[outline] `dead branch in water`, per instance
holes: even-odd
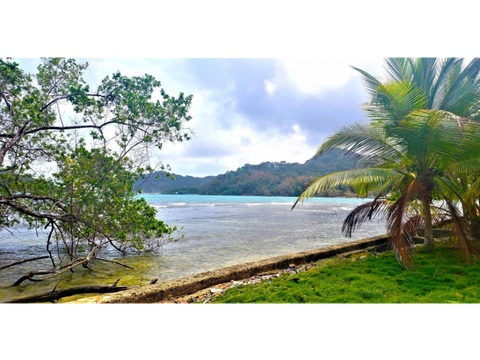
[[[11,285],[12,287],[19,286],[23,282],[27,280],[31,281],[36,282],[47,280],[60,275],[80,265],[86,266],[89,261],[93,261],[97,260],[102,261],[113,263],[130,269],[135,269],[131,267],[121,263],[117,261],[95,257],[96,255],[96,250],[98,250],[99,246],[97,246],[89,252],[89,253],[86,257],[80,258],[75,259],[59,268],[55,268],[48,270],[32,271],[21,277],[13,284]],[[48,275],[42,278],[33,278],[39,275]],[[43,257],[48,259],[48,256]]]
[[[0,266],[0,270],[23,263],[33,261],[49,258],[49,256],[43,256],[39,257],[33,258],[21,260],[10,263],[1,267]]]
[[[133,288],[128,286],[118,286],[116,285],[120,279],[115,282],[115,285],[101,286],[84,286],[74,287],[67,289],[56,290],[56,287],[53,291],[49,291],[41,294],[23,297],[8,301],[5,303],[29,303],[52,302],[58,302],[58,300],[62,298],[80,294],[91,294],[96,293],[98,294],[113,293],[126,290]]]

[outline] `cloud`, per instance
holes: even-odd
[[[214,175],[238,168],[246,163],[257,164],[264,161],[275,161],[304,162],[312,157],[321,141],[336,128],[343,124],[364,119],[363,114],[359,110],[360,104],[366,100],[361,81],[357,73],[348,66],[348,60],[328,59],[279,59],[147,59],[139,65],[132,60],[100,60],[96,64],[112,70],[117,67],[130,75],[152,74],[161,81],[167,92],[193,94],[191,113],[193,120],[186,126],[192,129],[195,135],[190,141],[179,144],[165,144],[162,151],[155,153],[157,157],[170,164],[174,172],[184,175]],[[361,67],[369,62],[352,64]]]
[[[343,87],[356,75],[349,65],[362,68],[368,63],[364,59],[340,57],[309,57],[307,58],[297,58],[279,59],[276,64],[276,68],[275,77],[270,80],[266,80],[271,88],[276,88],[281,86],[290,88],[307,95],[325,95],[329,90]],[[378,67],[369,66],[368,67],[379,71]]]
[[[246,163],[255,164],[265,161],[275,161],[304,162],[312,157],[321,141],[334,130],[343,124],[364,119],[364,115],[359,109],[361,103],[367,101],[359,74],[347,65],[352,64],[376,75],[381,74],[380,61],[374,60],[340,58],[290,59],[78,59],[78,63],[88,61],[90,65],[86,77],[90,84],[96,85],[106,76],[118,71],[130,76],[152,75],[159,80],[168,94],[175,96],[180,92],[194,95],[190,113],[193,119],[186,126],[195,133],[190,141],[176,144],[166,143],[161,151],[154,152],[156,160],[161,159],[172,166],[172,171],[179,174],[200,176],[214,175],[238,168]]]

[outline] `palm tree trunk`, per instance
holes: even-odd
[[[425,228],[425,243],[424,243],[427,248],[433,249],[435,245],[433,234],[432,225],[432,219],[430,205],[430,200],[428,194],[422,197],[423,213]]]

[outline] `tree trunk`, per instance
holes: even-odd
[[[430,249],[433,249],[435,245],[433,234],[432,225],[432,219],[430,205],[430,200],[428,194],[422,197],[423,213],[425,228],[425,246]]]

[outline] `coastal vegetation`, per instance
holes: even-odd
[[[118,72],[104,78],[95,89],[90,89],[83,76],[88,64],[78,64],[74,59],[56,58],[43,58],[35,74],[27,73],[12,59],[0,59],[0,229],[8,230],[19,223],[47,234],[44,256],[22,259],[2,266],[0,270],[30,261],[34,264],[47,257],[51,267],[30,271],[15,282],[15,287],[26,281],[40,282],[73,271],[78,265],[88,270],[95,261],[109,262],[119,267],[124,264],[99,256],[107,245],[123,254],[129,250],[140,251],[154,249],[173,239],[175,229],[156,218],[156,210],[142,198],[137,198],[134,182],[156,168],[150,162],[150,151],[154,148],[161,148],[164,143],[189,140],[190,136],[183,125],[192,118],[188,114],[192,98],[181,93],[176,97],[166,94],[159,81],[150,75],[127,77]],[[168,167],[161,164],[157,166],[166,171]]]
[[[215,178],[215,176],[198,177],[177,175],[172,173],[169,177],[162,171],[147,174],[143,179],[136,180],[134,188],[141,189],[142,193],[148,193],[152,194],[157,193],[169,194],[182,193],[196,194],[199,193],[201,187]],[[190,189],[189,192],[179,191],[176,189]]]
[[[357,161],[353,159],[344,158],[337,153],[331,153],[319,158],[309,160],[303,164],[296,163],[276,162],[265,162],[258,165],[253,165],[247,164],[235,171],[230,171],[225,174],[220,175],[202,187],[200,194],[219,195],[242,195],[265,196],[298,196],[309,182],[317,177],[332,172],[356,167]],[[336,194],[340,195],[345,194],[354,195],[353,188],[348,186],[334,189],[329,192],[324,192],[324,195]]]
[[[179,177],[178,185],[170,188],[166,187],[160,191],[165,194],[231,195],[262,196],[299,196],[307,185],[318,177],[329,173],[357,167],[358,160],[344,157],[338,152],[333,151],[318,158],[307,160],[304,164],[281,162],[266,162],[256,165],[246,164],[242,167],[214,177],[204,178],[192,178],[198,183],[201,179],[205,179],[204,184],[194,185],[193,181],[189,183],[185,182],[186,178]],[[341,185],[322,191],[316,196],[329,197],[341,196],[346,197],[353,197],[357,196],[352,186],[346,185]],[[155,188],[155,180],[150,180],[149,187],[140,186],[145,193],[150,189],[159,189],[165,183],[158,182],[159,186]],[[176,183],[176,179],[168,183]]]
[[[443,247],[439,247],[432,251],[425,251],[421,248],[416,252],[415,265],[410,271],[402,271],[392,251],[376,255],[370,253],[358,254],[351,258],[322,260],[314,267],[304,272],[291,272],[255,285],[244,285],[228,289],[225,293],[214,298],[214,303],[440,303],[480,303],[480,292],[477,285],[480,280],[480,264],[475,259],[470,266],[459,260],[464,254]]]
[[[394,58],[385,60],[386,80],[381,81],[361,69],[355,69],[361,73],[370,100],[362,106],[369,120],[365,123],[355,123],[341,127],[321,144],[315,156],[319,156],[331,150],[341,151],[344,155],[362,158],[364,167],[332,173],[314,180],[298,198],[293,208],[303,201],[326,189],[340,185],[352,185],[359,195],[365,196],[369,190],[376,189],[375,199],[356,208],[345,219],[343,227],[344,234],[348,236],[364,222],[378,216],[386,217],[391,244],[400,263],[407,268],[412,267],[412,239],[421,228],[425,230],[425,244],[429,249],[435,246],[432,227],[442,225],[452,228],[455,232],[458,247],[464,251],[467,262],[480,251],[478,227],[480,187],[479,183],[480,135],[479,127],[480,109],[480,59],[474,59],[464,67],[463,59],[409,58]]]

